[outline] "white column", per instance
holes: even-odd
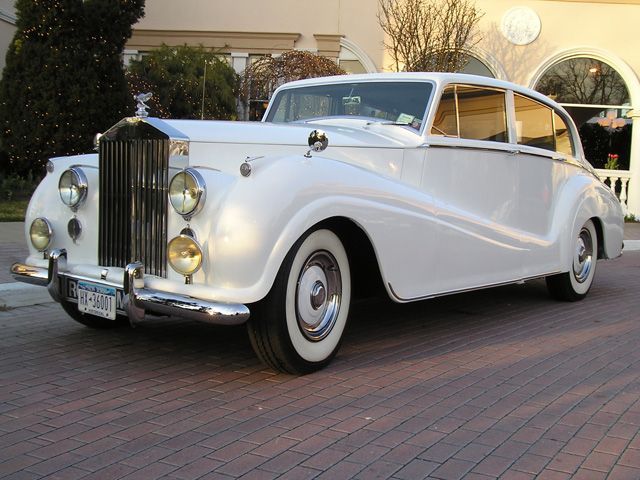
[[[232,63],[232,67],[238,75],[242,75],[244,71],[248,65],[249,55],[248,53],[243,53],[231,52]],[[239,97],[236,102],[236,105],[238,113],[238,120],[248,120],[248,113],[247,109]]]
[[[239,53],[231,52],[232,62],[232,66],[236,72],[236,73],[240,74],[244,71],[247,66],[249,54],[247,53]]]
[[[632,124],[631,146],[630,157],[630,163],[629,167],[630,177],[627,202],[629,214],[635,215],[636,217],[640,217],[640,110],[636,108],[631,112]]]

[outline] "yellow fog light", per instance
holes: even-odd
[[[36,218],[31,224],[29,233],[31,242],[34,248],[41,252],[47,249],[50,244],[53,235],[53,231],[50,222],[44,218]]]
[[[178,273],[184,275],[192,275],[201,267],[203,254],[200,245],[192,237],[182,234],[170,241],[168,245],[168,257],[170,266]]]

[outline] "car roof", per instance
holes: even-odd
[[[395,73],[378,73],[341,75],[322,77],[293,81],[283,85],[277,90],[299,87],[324,84],[378,81],[430,81],[438,85],[444,85],[453,83],[483,86],[509,90],[526,95],[539,101],[563,110],[561,106],[548,97],[536,91],[511,82],[483,76],[457,73],[441,72],[399,72]]]

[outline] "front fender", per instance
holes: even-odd
[[[328,218],[341,217],[349,218],[364,229],[370,237],[381,264],[394,265],[397,249],[376,249],[388,239],[390,231],[402,232],[415,223],[406,220],[410,217],[432,218],[434,214],[430,208],[431,198],[427,195],[391,179],[352,165],[322,157],[287,156],[258,159],[252,162],[252,175],[246,178],[235,177],[217,203],[213,202],[194,218],[191,226],[198,231],[211,233],[199,236],[205,249],[207,263],[200,278],[195,277],[190,289],[207,288],[209,294],[223,301],[249,303],[262,299],[269,292],[283,260],[295,242],[310,228]],[[419,201],[406,201],[417,196],[421,197]],[[428,245],[424,245],[426,251],[433,251]],[[385,269],[381,268],[384,278]]]
[[[59,248],[65,248],[76,261],[93,264],[97,263],[97,231],[99,178],[98,173],[98,157],[96,153],[50,159],[53,165],[53,171],[48,172],[36,189],[31,198],[25,216],[25,234],[29,255],[27,262],[35,265],[46,266],[47,261],[31,244],[29,237],[29,229],[33,220],[38,217],[44,217],[52,224],[53,235],[50,249]],[[75,211],[65,206],[59,196],[58,185],[60,177],[64,171],[73,166],[79,166],[86,175],[88,183],[88,192],[86,201]],[[73,242],[69,237],[67,231],[67,223],[74,217],[78,219],[83,227],[81,246]]]

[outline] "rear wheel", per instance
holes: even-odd
[[[351,289],[349,261],[343,245],[339,238],[330,230],[318,229],[304,236],[294,245],[282,264],[272,288],[267,297],[254,307],[254,311],[248,323],[248,331],[253,348],[264,363],[277,370],[297,374],[305,374],[319,369],[328,364],[338,351],[349,312]]]
[[[128,317],[121,315],[117,315],[115,320],[112,320],[83,313],[79,311],[76,304],[63,300],[60,303],[65,312],[72,318],[78,322],[88,327],[98,329],[108,329],[117,328],[128,324]]]
[[[548,290],[551,296],[557,300],[570,301],[582,300],[587,294],[592,285],[596,269],[598,246],[597,234],[593,221],[588,220],[581,229],[573,243],[573,258],[572,267],[569,272],[547,277],[546,280]]]

